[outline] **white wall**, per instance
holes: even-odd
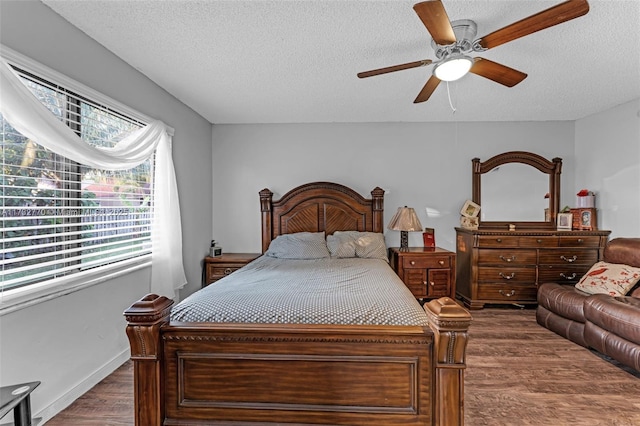
[[[612,231],[610,238],[619,237],[640,237],[640,98],[603,112],[576,121],[576,140],[575,144],[576,172],[574,194],[584,188],[594,191],[596,195],[596,206],[598,210],[598,220],[600,229],[608,229]]]
[[[376,185],[385,189],[385,226],[399,206],[407,205],[415,208],[424,227],[436,228],[436,243],[445,249],[455,250],[455,228],[459,223],[459,212],[465,200],[471,197],[471,159],[475,157],[485,160],[498,153],[515,150],[531,151],[548,158],[559,157],[563,159],[562,189],[569,197],[563,197],[562,206],[571,202],[574,186],[574,122],[478,122],[459,123],[395,123],[361,124],[213,125],[213,183],[214,205],[213,214],[214,236],[227,252],[259,252],[261,248],[260,235],[259,191],[266,187],[273,191],[276,199],[297,185],[320,180],[345,184],[367,197]],[[387,244],[398,246],[399,232],[385,231]],[[410,244],[422,245],[421,233],[409,233]],[[441,211],[442,217],[426,217],[426,206]]]
[[[6,46],[29,57],[153,118],[159,119],[176,129],[173,144],[174,159],[180,196],[183,228],[183,252],[174,254],[183,257],[189,286],[182,292],[183,296],[199,288],[201,279],[201,260],[206,252],[212,232],[211,215],[212,204],[211,179],[211,124],[39,2],[33,1],[4,1],[0,1],[0,40]],[[0,384],[5,385],[38,380],[43,382],[32,396],[32,409],[35,414],[47,419],[110,372],[128,357],[128,342],[124,331],[125,323],[122,313],[133,302],[149,291],[150,272],[147,268],[95,286],[0,317]]]

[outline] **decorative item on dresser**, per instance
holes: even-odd
[[[448,296],[455,300],[455,283],[456,257],[455,253],[439,248],[410,247],[403,249],[392,247],[389,251],[389,257],[391,266],[418,300],[422,300]]]
[[[241,268],[261,255],[260,253],[225,253],[216,257],[207,256],[204,260],[204,278],[203,287],[204,287],[224,277]]]
[[[486,304],[535,304],[539,285],[549,281],[575,284],[594,263],[602,258],[602,253],[610,231],[533,231],[470,230],[456,227],[457,237],[457,295],[470,309],[481,309]]]

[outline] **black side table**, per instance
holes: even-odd
[[[37,381],[9,386],[4,386],[0,388],[0,420],[12,409],[14,410],[14,422],[15,426],[32,426],[30,399],[30,394],[36,387],[40,385],[41,381]]]

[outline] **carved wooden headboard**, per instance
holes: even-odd
[[[271,241],[279,235],[298,232],[319,232],[323,231],[328,235],[336,231],[352,230],[378,232],[383,232],[384,189],[377,187],[371,191],[372,198],[367,199],[348,187],[339,184],[327,182],[315,182],[298,186],[287,193],[278,200],[273,201],[273,193],[266,188],[259,192],[262,218],[262,251],[266,252]]]

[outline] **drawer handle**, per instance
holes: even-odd
[[[233,269],[231,268],[227,268],[224,270],[224,274],[227,275],[231,274],[233,271]]]
[[[580,244],[581,244],[585,241],[581,238],[580,238],[576,241]]]
[[[440,260],[438,261],[439,265],[443,266],[445,264],[444,260]]]
[[[502,255],[498,257],[505,262],[509,263],[515,261],[517,256],[513,255],[509,258],[506,258]]]
[[[568,280],[572,280],[576,278],[577,274],[575,272],[568,276],[563,273],[559,273],[560,277],[564,278]]]
[[[540,244],[544,241],[542,239],[538,239],[535,241],[539,244]]]
[[[502,239],[501,238],[497,238],[496,241],[496,242],[501,243],[502,241]]]
[[[509,293],[506,292],[501,289],[499,289],[499,293],[504,296],[507,297],[511,297],[515,295],[515,290],[512,289]]]
[[[504,275],[501,271],[498,275],[504,279],[509,280],[513,279],[515,277],[515,273],[511,273],[510,275]]]
[[[570,258],[568,258],[563,255],[559,257],[563,260],[569,263],[572,263],[576,261],[578,256],[574,255]]]
[[[433,287],[434,285],[435,287],[435,282],[432,281],[428,283]]]
[[[415,265],[415,261],[411,260],[413,261],[410,261],[410,263],[411,265]]]

